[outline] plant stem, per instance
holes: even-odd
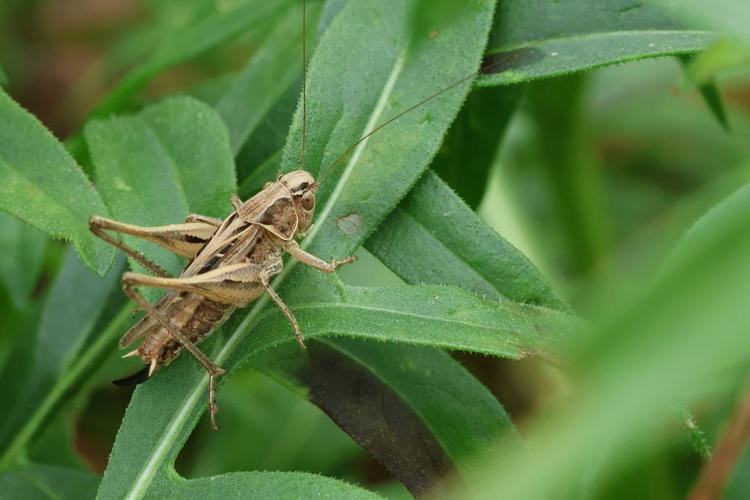
[[[750,384],[748,384],[740,399],[735,407],[729,422],[719,442],[715,448],[712,457],[704,466],[698,480],[687,499],[691,500],[705,500],[722,498],[724,489],[732,473],[736,463],[740,457],[750,437]]]

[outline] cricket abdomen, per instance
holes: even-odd
[[[197,344],[207,337],[228,318],[235,309],[232,305],[218,302],[192,294],[186,294],[186,296],[176,301],[165,315],[171,319],[172,325],[185,335],[193,344]],[[156,359],[158,367],[164,366],[173,360],[183,347],[165,327],[159,327],[158,329],[146,337],[138,350],[139,355],[145,364],[149,364]]]

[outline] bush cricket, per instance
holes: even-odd
[[[234,210],[224,221],[191,214],[184,223],[155,227],[139,227],[95,216],[90,219],[90,229],[95,234],[137,260],[156,276],[127,272],[122,275],[123,291],[147,314],[120,339],[120,346],[124,347],[141,338],[146,338],[140,347],[124,356],[138,356],[147,366],[139,373],[114,383],[119,384],[134,384],[144,381],[175,358],[183,348],[192,354],[209,373],[209,407],[212,427],[216,428],[216,378],[225,372],[197,348],[196,344],[208,336],[229,317],[236,308],[245,306],[266,292],[291,323],[297,341],[304,348],[303,334],[293,314],[269,283],[270,278],[283,270],[282,252],[286,252],[302,262],[325,272],[332,272],[340,266],[354,261],[353,256],[340,261],[326,262],[300,248],[295,238],[303,234],[311,225],[315,206],[316,183],[308,172],[298,170],[282,175],[245,203],[233,198]],[[134,249],[114,238],[104,231],[115,231],[143,238],[191,260],[179,277],[172,277],[156,264]],[[156,304],[152,305],[135,290],[139,286],[164,288],[170,291]]]
[[[306,81],[303,77],[302,94],[303,121],[300,169],[281,175],[244,203],[236,196],[231,200],[234,210],[223,220],[195,214],[189,215],[184,223],[153,227],[141,227],[96,216],[91,217],[89,227],[93,233],[141,263],[153,276],[128,272],[122,275],[123,291],[147,314],[120,339],[120,348],[144,338],[141,346],[122,357],[138,356],[146,365],[139,373],[114,382],[118,385],[138,384],[146,380],[177,357],[184,348],[195,357],[209,375],[208,405],[212,428],[217,429],[216,379],[226,371],[213,363],[196,345],[209,336],[238,308],[243,308],[266,292],[291,324],[297,342],[304,348],[303,334],[293,313],[270,285],[270,279],[283,270],[283,253],[288,253],[301,262],[327,273],[354,261],[354,257],[327,262],[303,250],[296,241],[312,226],[318,183],[304,168],[306,125]],[[178,277],[174,277],[144,255],[113,236],[109,232],[123,233],[155,243],[190,261]],[[482,69],[457,81],[411,106],[377,126],[354,143],[324,170],[323,174],[353,151],[355,146],[402,116],[477,75]],[[167,289],[167,294],[152,306],[135,287],[153,287]],[[305,0],[302,4],[303,75],[306,69]]]

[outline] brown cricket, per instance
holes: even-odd
[[[209,374],[209,407],[212,428],[216,429],[216,378],[226,372],[211,361],[196,345],[209,335],[229,317],[236,308],[244,307],[264,293],[268,294],[290,322],[298,342],[304,348],[303,335],[295,316],[271,286],[269,280],[283,269],[282,253],[287,252],[301,262],[325,272],[334,272],[339,266],[355,261],[354,257],[329,263],[303,250],[296,241],[312,224],[317,186],[311,174],[303,170],[297,170],[280,176],[257,194],[245,202],[232,198],[234,210],[224,221],[195,214],[188,216],[185,223],[154,227],[141,227],[94,216],[90,220],[90,228],[93,233],[137,260],[156,276],[127,272],[122,275],[123,290],[148,314],[122,336],[119,345],[124,347],[141,338],[145,339],[139,348],[124,356],[139,356],[146,366],[140,373],[115,382],[119,385],[137,384],[151,377],[155,372],[175,359],[183,348],[192,354]],[[191,261],[178,277],[172,277],[158,265],[136,250],[116,239],[104,231],[114,231],[149,240]],[[140,286],[164,288],[169,292],[153,306],[134,288]]]

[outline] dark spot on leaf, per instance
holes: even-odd
[[[336,220],[336,224],[340,231],[349,236],[353,236],[359,232],[362,226],[362,220],[359,214],[355,213],[352,213],[345,216],[341,217]]]
[[[310,363],[303,373],[297,374],[310,389],[310,399],[326,413],[346,432],[377,459],[415,495],[424,494],[452,471],[451,462],[427,427],[405,402],[377,377],[339,352],[324,344],[311,340],[308,345]]]
[[[635,2],[633,4],[621,7],[618,11],[618,15],[621,15],[628,12],[636,10],[644,6],[642,2]]]
[[[525,47],[517,49],[490,54],[485,57],[480,72],[485,75],[492,74],[501,73],[508,70],[516,70],[543,60],[546,56],[542,50],[532,47]]]

